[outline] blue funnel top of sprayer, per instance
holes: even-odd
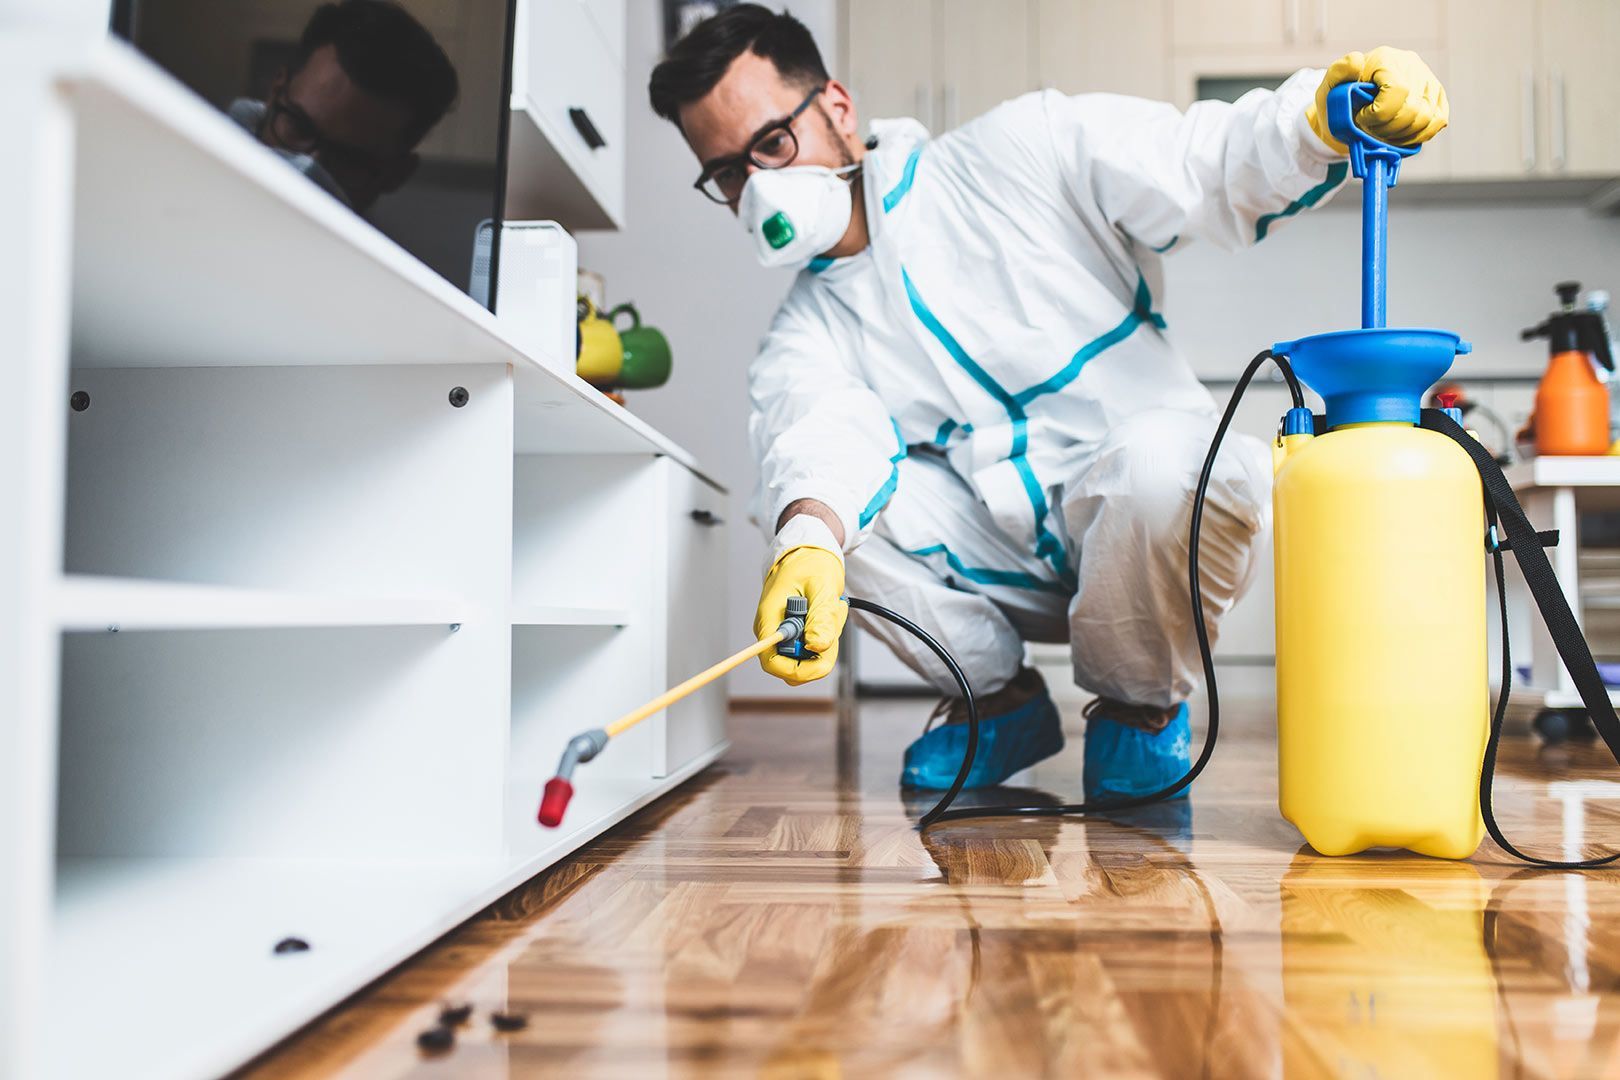
[[[1348,146],[1352,174],[1363,182],[1362,259],[1362,328],[1320,334],[1274,345],[1273,351],[1288,357],[1298,377],[1325,399],[1329,427],[1366,422],[1419,422],[1422,393],[1446,373],[1456,355],[1470,353],[1471,345],[1449,331],[1430,329],[1386,329],[1387,251],[1387,189],[1395,186],[1401,161],[1417,153],[1420,148],[1389,145],[1362,131],[1354,122],[1355,113],[1375,99],[1376,86],[1369,83],[1344,83],[1330,89],[1326,104],[1329,131]]]

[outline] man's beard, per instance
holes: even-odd
[[[857,164],[856,160],[850,150],[842,136],[838,132],[831,118],[822,107],[819,100],[814,107],[820,116],[831,140],[838,150],[840,159],[838,167],[845,167]]]

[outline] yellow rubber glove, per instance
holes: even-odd
[[[844,564],[836,552],[815,546],[797,546],[785,552],[775,560],[765,579],[754,623],[756,640],[774,631],[783,621],[788,596],[805,596],[809,603],[804,636],[806,648],[820,655],[814,660],[798,660],[772,652],[761,655],[761,665],[766,672],[795,686],[821,678],[833,671],[837,656],[839,641],[847,616],[848,606],[842,598],[844,587]]]
[[[1449,103],[1444,89],[1430,67],[1414,52],[1382,45],[1366,54],[1351,52],[1332,63],[1306,112],[1308,123],[1323,142],[1340,153],[1347,153],[1347,147],[1329,132],[1325,102],[1330,88],[1345,82],[1371,82],[1379,87],[1375,100],[1355,115],[1357,126],[1384,142],[1404,146],[1422,144],[1446,127],[1449,120]]]

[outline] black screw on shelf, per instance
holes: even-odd
[[[84,412],[90,407],[90,395],[86,392],[81,390],[73,393],[70,398],[70,405],[74,412]]]
[[[273,952],[278,955],[307,952],[312,948],[306,940],[296,937],[289,936],[278,941],[273,948]]]
[[[441,1024],[437,1024],[420,1032],[417,1037],[417,1044],[423,1051],[436,1054],[447,1051],[453,1047],[455,1040],[455,1034],[452,1028]]]
[[[466,405],[470,399],[470,395],[465,387],[458,386],[451,389],[448,397],[449,403],[456,408],[460,408]]]
[[[462,624],[458,623],[449,624],[449,632],[454,633],[459,632]]]
[[[466,1002],[453,1005],[447,1004],[442,1007],[439,1019],[440,1024],[447,1027],[454,1027],[467,1023],[472,1013],[473,1006]]]

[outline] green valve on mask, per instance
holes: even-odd
[[[774,250],[780,250],[792,241],[796,234],[792,224],[784,212],[778,211],[765,221],[762,226],[762,232],[769,246]]]

